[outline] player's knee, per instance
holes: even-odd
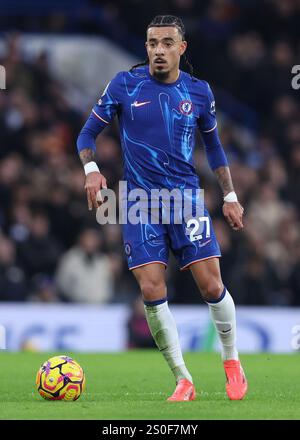
[[[201,288],[201,293],[204,300],[209,302],[210,301],[215,301],[219,299],[223,291],[224,287],[221,281],[216,279],[210,279],[206,284],[206,285]]]
[[[140,287],[143,298],[143,300],[148,301],[155,301],[164,298],[166,295],[166,286],[164,282],[159,280],[147,280],[140,282]]]

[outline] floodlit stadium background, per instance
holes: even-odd
[[[183,18],[187,31],[188,55],[197,77],[209,81],[215,94],[220,137],[229,160],[235,188],[245,209],[245,230],[241,233],[232,232],[222,216],[222,197],[215,177],[209,169],[199,140],[195,155],[195,162],[205,189],[205,198],[223,254],[221,261],[223,280],[238,305],[238,346],[241,351],[290,351],[299,349],[300,299],[300,91],[292,88],[292,67],[300,63],[300,2],[296,0],[170,0],[165,2],[140,0],[114,1],[88,0],[0,1],[0,64],[6,68],[6,90],[0,90],[0,312],[0,344],[10,350],[52,350],[113,351],[153,345],[144,317],[137,284],[126,266],[119,225],[97,226],[94,212],[88,212],[84,186],[84,174],[76,150],[76,138],[93,105],[99,98],[107,82],[120,70],[126,70],[145,58],[144,43],[146,26],[156,14],[173,14]],[[209,320],[207,307],[202,303],[190,273],[179,273],[175,259],[171,258],[167,273],[169,301],[178,324],[183,350],[218,350],[215,332]],[[97,144],[98,163],[111,188],[116,190],[123,173],[116,121],[99,136]]]

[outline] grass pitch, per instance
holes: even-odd
[[[82,396],[75,402],[46,401],[41,398],[35,388],[35,376],[38,369],[45,360],[60,353],[13,353],[1,352],[0,357],[0,390],[0,419],[50,419],[147,420],[260,419],[300,419],[300,354],[288,355],[265,354],[240,356],[248,381],[249,387],[247,397],[242,401],[229,401],[225,392],[225,377],[219,354],[205,353],[185,353],[185,360],[193,376],[198,398],[194,402],[176,403],[166,402],[167,397],[174,391],[175,383],[160,353],[156,351],[133,351],[119,354],[93,354],[67,353],[80,363],[86,373],[86,389]]]

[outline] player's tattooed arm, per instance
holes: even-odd
[[[81,162],[82,162],[83,166],[90,162],[95,160],[95,155],[94,151],[90,148],[86,148],[82,150],[81,150],[79,154]]]
[[[235,230],[241,230],[243,227],[243,217],[244,209],[241,204],[237,201],[238,202],[224,202],[223,207],[223,212],[224,216],[231,227]],[[216,175],[224,196],[233,191],[234,191],[230,170],[228,166],[222,166],[214,170]]]
[[[218,180],[220,186],[222,190],[224,196],[225,196],[230,192],[234,191],[230,170],[228,166],[221,166],[214,170],[216,176]]]
[[[106,179],[101,173],[97,171],[92,171],[94,172],[90,172],[86,175],[85,182],[85,188],[87,193],[87,197],[88,205],[89,210],[96,209],[100,206],[103,201],[102,195],[100,190],[103,188],[107,188],[107,184]],[[81,162],[82,162],[83,166],[92,161],[95,161],[95,154],[93,150],[89,148],[86,148],[81,150],[79,154]]]

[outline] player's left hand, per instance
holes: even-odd
[[[229,224],[233,229],[237,231],[243,229],[243,223],[242,219],[244,211],[244,209],[239,202],[224,202],[223,207],[223,212],[224,216]]]

